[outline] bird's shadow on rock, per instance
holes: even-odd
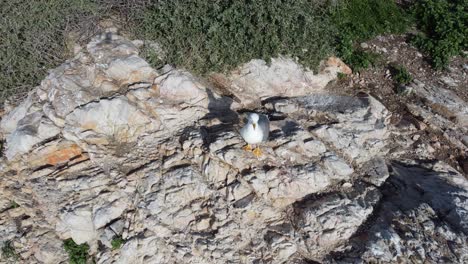
[[[270,131],[269,139],[274,141],[280,138],[286,137],[290,137],[296,135],[298,131],[302,130],[301,126],[297,123],[293,121],[288,120],[283,122],[284,124],[278,129],[277,129]]]
[[[211,89],[207,89],[208,103],[208,113],[201,119],[212,119],[216,118],[223,124],[229,125],[229,124],[233,125],[239,123],[239,116],[236,112],[231,109],[233,102],[233,98],[226,96],[222,96],[222,95],[217,98]]]
[[[281,128],[281,129],[285,136],[287,136],[287,137],[295,135],[299,131],[302,129],[299,124],[293,121],[286,121],[284,125]]]
[[[234,101],[231,97],[220,95],[216,96],[211,89],[206,89],[208,98],[208,113],[201,120],[208,120],[217,119],[219,120],[219,124],[208,126],[202,126],[201,129],[206,132],[203,138],[204,144],[207,148],[214,139],[216,139],[218,134],[227,131],[234,131],[236,126],[240,120],[239,116],[237,112],[232,110],[231,107]]]

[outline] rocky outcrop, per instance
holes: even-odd
[[[441,132],[447,140],[456,146],[462,149],[468,149],[468,140],[466,136],[468,133],[468,102],[466,102],[458,96],[453,91],[440,87],[436,87],[432,85],[427,85],[418,81],[410,84],[406,89],[408,89],[426,103],[424,104],[420,104],[412,103],[408,105],[409,111],[415,116],[424,119],[429,125],[433,129]]]
[[[324,92],[324,88],[328,83],[336,78],[338,73],[351,74],[351,69],[338,58],[332,57],[320,64],[322,69],[318,74],[314,74],[310,69],[305,69],[290,58],[273,58],[269,64],[262,60],[253,60],[234,71],[228,76],[224,76],[220,74],[212,75],[212,79],[219,84],[229,87],[229,93],[238,98],[244,106],[258,105],[260,101],[273,97],[296,96],[303,96],[312,93],[317,93]]]
[[[61,243],[70,237],[77,243],[87,243],[97,263],[303,263],[311,261],[344,263],[366,261],[400,262],[409,259],[416,261],[468,261],[466,247],[468,182],[460,173],[441,163],[421,165],[406,161],[394,162],[388,158],[392,129],[389,120],[391,115],[381,102],[369,95],[344,96],[329,94],[322,88],[338,73],[350,69],[333,57],[322,72],[316,75],[289,60],[277,59],[269,66],[256,60],[227,76],[213,77],[224,84],[223,91],[183,70],[166,67],[157,72],[138,56],[138,48],[131,42],[115,34],[110,42],[98,36],[73,58],[54,70],[20,105],[3,117],[0,129],[6,141],[0,169],[0,243],[11,240],[21,259],[28,263],[61,263],[68,259]],[[270,140],[262,146],[264,154],[259,158],[241,149],[244,143],[236,129],[245,111],[258,111],[267,114],[271,121]],[[111,243],[116,236],[126,240],[122,248],[113,251]]]

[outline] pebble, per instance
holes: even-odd
[[[369,48],[369,45],[368,44],[363,42],[363,43],[360,44],[361,48],[365,49]]]
[[[432,146],[428,145],[427,144],[427,149],[429,153],[434,153],[435,151],[435,150]]]
[[[348,182],[345,183],[341,186],[344,188],[351,188],[352,186],[352,184]]]
[[[424,130],[428,127],[427,126],[424,122],[418,122],[417,125],[418,129],[420,130]]]
[[[417,141],[420,137],[420,135],[416,134],[418,135],[415,135],[411,138],[415,141]]]

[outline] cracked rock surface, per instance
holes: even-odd
[[[66,263],[68,258],[62,242],[71,237],[77,244],[87,243],[96,263],[308,263],[312,261],[328,263],[406,262],[421,263],[444,262],[463,263],[468,261],[468,182],[463,175],[446,164],[400,160],[389,154],[393,127],[390,123],[391,114],[381,102],[366,93],[347,96],[325,93],[324,86],[340,72],[350,70],[335,57],[328,60],[323,71],[315,75],[286,59],[278,59],[270,65],[255,60],[228,76],[216,76],[217,80],[226,80],[224,91],[186,71],[167,67],[157,71],[138,56],[138,48],[130,41],[115,35],[110,43],[98,36],[73,58],[57,68],[18,106],[4,116],[0,124],[0,131],[6,143],[0,166],[0,245],[10,240],[24,263]],[[243,150],[244,143],[237,130],[246,111],[257,111],[268,115],[271,123],[270,139],[262,147],[263,155],[259,158]],[[119,236],[125,241],[121,249],[113,250],[111,241]]]

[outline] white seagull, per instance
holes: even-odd
[[[243,138],[247,143],[247,144],[243,149],[247,151],[252,151],[252,144],[257,146],[253,152],[256,157],[260,157],[262,153],[259,147],[259,144],[268,140],[269,134],[269,118],[265,115],[261,115],[254,113],[249,113],[247,117],[247,124],[241,128],[240,133]]]

